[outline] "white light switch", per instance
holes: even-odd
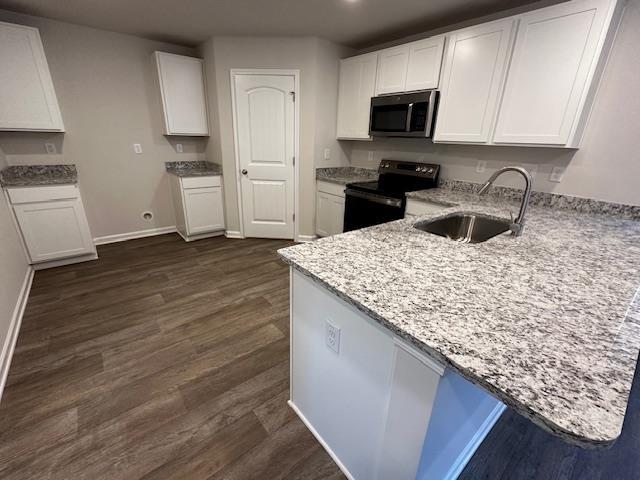
[[[142,148],[141,144],[133,144],[133,148],[135,153],[137,154],[141,154],[142,152]]]
[[[339,353],[340,345],[340,329],[328,321],[326,323],[326,343],[328,347],[336,353]]]
[[[329,148],[325,148],[324,151],[324,160],[330,160],[331,156],[331,149]]]
[[[54,143],[45,143],[45,147],[47,154],[54,155],[58,152]]]
[[[183,145],[181,143],[177,143],[176,145],[176,149],[177,153],[183,153]]]
[[[485,160],[478,160],[476,167],[476,172],[479,173],[484,173],[486,169],[487,163]]]
[[[553,168],[551,173],[549,179],[552,182],[560,183],[562,180],[566,171],[566,168],[557,166]]]

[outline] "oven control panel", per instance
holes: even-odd
[[[435,179],[438,177],[439,169],[439,165],[431,164],[426,164],[414,162],[409,162],[394,160],[382,160],[379,165],[378,172],[382,174],[397,174],[421,177]]]

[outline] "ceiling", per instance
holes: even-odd
[[[344,45],[360,48],[422,32],[534,2],[534,0],[181,0],[0,0],[0,8],[154,39],[188,45],[197,45],[213,35],[309,35],[322,37]]]

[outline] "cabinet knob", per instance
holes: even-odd
[[[242,169],[241,173],[244,175],[247,175],[248,171],[246,169]]]

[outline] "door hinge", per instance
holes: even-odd
[[[292,162],[294,167],[295,167],[296,157],[294,157],[296,156],[292,157]]]
[[[294,91],[290,91],[292,92],[289,92],[292,97],[294,103],[296,100],[296,92]]]
[[[295,221],[296,216],[294,212],[293,214],[293,220],[295,223]]]

